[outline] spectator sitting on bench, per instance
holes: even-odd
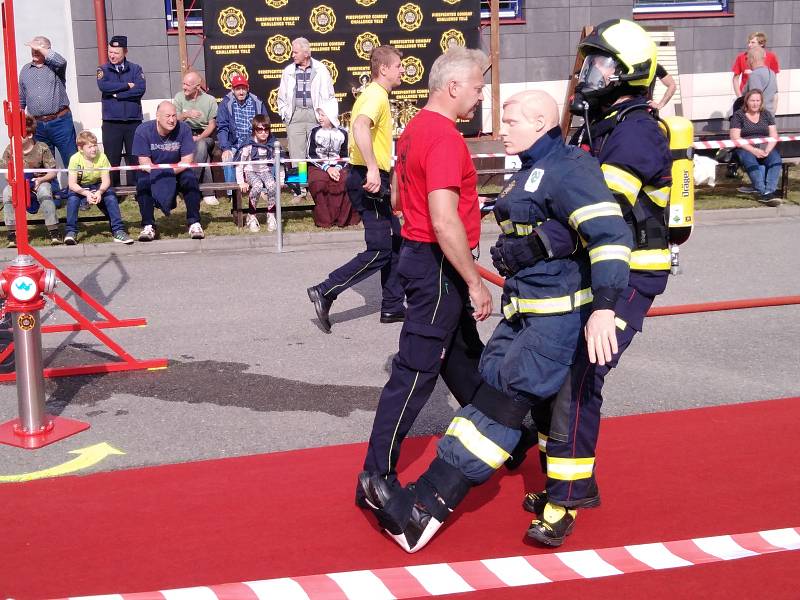
[[[43,210],[45,223],[52,245],[61,243],[55,203],[53,197],[51,182],[57,177],[55,172],[25,174],[25,178],[29,183],[31,192],[30,205],[28,212],[32,214],[37,213],[40,206]],[[36,121],[29,114],[25,119],[25,136],[22,141],[23,161],[24,169],[35,169],[39,168],[56,169],[55,159],[47,144],[41,141],[35,142]],[[3,212],[8,234],[8,248],[16,248],[15,210],[12,202],[12,193],[11,186],[7,185],[3,192]],[[0,168],[8,168],[11,158],[12,148],[10,143],[0,160]],[[23,198],[17,201],[24,201],[28,200]]]
[[[236,165],[236,178],[242,193],[249,193],[249,207],[246,225],[251,232],[258,232],[260,228],[257,217],[256,207],[259,198],[262,194],[266,195],[267,211],[267,231],[275,231],[277,224],[275,213],[275,196],[277,188],[274,176],[274,163],[251,163]],[[252,137],[250,142],[241,148],[237,157],[236,161],[261,161],[270,160],[274,157],[273,145],[276,139],[271,134],[270,120],[267,115],[254,115],[251,124]]]
[[[307,154],[310,160],[308,172],[308,189],[314,201],[313,218],[317,227],[329,228],[335,225],[342,227],[358,224],[362,219],[354,209],[349,199],[346,184],[349,169],[339,160],[347,155],[348,141],[348,133],[338,125],[338,106],[335,99],[324,99],[317,109],[317,115],[320,125],[311,130]]]
[[[143,168],[137,180],[137,195],[142,221],[142,229],[138,237],[139,241],[151,241],[157,238],[154,211],[156,204],[167,217],[176,206],[176,197],[179,192],[185,202],[189,237],[193,239],[204,239],[204,234],[200,221],[200,191],[196,175],[192,169],[185,167],[163,168],[151,168],[153,164],[166,163],[193,162],[195,147],[191,130],[186,123],[178,121],[175,105],[170,101],[163,101],[158,105],[155,120],[142,123],[137,129],[134,137],[133,150]]]
[[[237,74],[231,78],[231,91],[220,102],[217,114],[217,144],[222,161],[232,161],[237,151],[242,147],[250,142],[252,138],[252,118],[258,114],[267,115],[267,108],[264,102],[254,94],[249,92],[249,81],[245,76]],[[235,166],[227,165],[223,169],[226,182],[236,182]]]
[[[781,173],[782,159],[776,148],[776,140],[765,144],[748,144],[737,147],[736,154],[751,180],[753,189],[738,188],[740,192],[758,194],[759,201],[770,206],[776,206],[782,203],[777,196],[777,188]],[[732,115],[730,125],[730,139],[736,141],[742,138],[778,137],[774,116],[765,108],[762,90],[754,89],[747,92],[744,97],[744,106]]]
[[[78,211],[82,201],[87,201],[91,205],[96,205],[104,215],[108,218],[114,242],[132,244],[133,240],[126,231],[121,216],[118,200],[111,184],[111,178],[109,170],[98,170],[102,168],[108,169],[111,165],[106,155],[98,150],[97,137],[89,131],[81,131],[77,137],[78,152],[69,159],[69,165],[66,231],[64,241],[65,245],[77,245]]]

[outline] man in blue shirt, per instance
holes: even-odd
[[[141,101],[146,89],[145,76],[140,66],[127,60],[127,36],[113,36],[110,41],[108,47],[109,62],[97,68],[97,84],[101,93],[102,115],[102,138],[105,153],[113,167],[120,166],[124,146],[126,165],[136,165],[136,161],[132,149],[134,135],[143,118]],[[112,171],[111,175],[113,187],[120,185],[120,176],[118,171]],[[130,171],[127,180],[129,184],[136,184],[136,171]]]
[[[36,36],[25,44],[31,48],[32,61],[23,66],[19,75],[20,106],[35,120],[36,124],[34,140],[46,143],[54,157],[56,147],[63,163],[67,165],[72,155],[77,152],[76,137],[72,115],[65,85],[67,60],[52,49],[50,40],[43,36]]]
[[[188,231],[191,239],[203,239],[204,234],[200,221],[200,192],[197,178],[192,169],[178,166],[166,168],[153,168],[153,165],[163,164],[190,163],[194,160],[195,144],[188,124],[178,121],[176,108],[171,101],[163,101],[158,106],[155,120],[142,123],[136,130],[133,142],[133,154],[137,156],[139,164],[143,168],[137,179],[137,198],[142,219],[142,230],[138,238],[140,242],[153,241],[157,236],[154,213],[156,204],[167,217],[176,206],[176,196],[180,192],[186,205]]]

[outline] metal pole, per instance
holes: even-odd
[[[12,148],[12,158],[7,176],[12,192],[12,202],[15,208],[16,229],[18,253],[23,254],[30,249],[27,226],[27,204],[29,200],[29,185],[24,176],[22,142],[25,132],[25,116],[20,107],[13,5],[13,0],[5,0],[2,5],[2,18],[6,74],[7,100],[3,102],[6,123],[9,129],[9,136]]]
[[[490,41],[491,75],[492,101],[492,135],[494,139],[498,139],[500,126],[500,73],[499,69],[500,47],[500,39],[499,0],[491,0],[490,5]]]
[[[39,320],[40,310],[12,315],[17,381],[18,412],[22,431],[29,434],[35,434],[44,431],[47,427],[47,416],[45,412],[45,394],[43,368],[41,330]]]
[[[280,179],[281,157],[281,143],[277,139],[274,143],[274,175],[276,184],[275,189],[275,204],[277,227],[277,246],[278,252],[282,252],[283,246],[281,208],[281,187]]]
[[[96,27],[96,33],[98,56],[98,64],[103,65],[107,60],[107,48],[108,44],[107,37],[107,22],[105,8],[105,0],[94,0],[94,8]]]
[[[176,0],[176,9],[178,21],[178,43],[181,68],[182,75],[186,73],[189,69],[187,48],[186,45],[186,24],[185,19],[184,0]]]

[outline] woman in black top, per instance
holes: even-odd
[[[782,159],[776,148],[777,140],[759,144],[747,143],[737,148],[736,153],[751,180],[754,192],[758,194],[758,200],[772,206],[780,204],[780,200],[776,196],[777,186],[780,178]],[[733,141],[750,138],[767,137],[777,138],[778,134],[774,116],[764,108],[762,91],[754,88],[745,94],[743,107],[731,116],[730,136]]]

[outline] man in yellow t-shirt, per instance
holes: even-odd
[[[351,203],[360,214],[364,227],[366,249],[351,260],[331,273],[325,281],[306,290],[314,306],[323,331],[330,333],[329,311],[334,300],[346,289],[377,272],[381,271],[382,293],[380,323],[402,322],[405,318],[404,295],[396,271],[400,245],[400,224],[392,210],[389,193],[393,124],[389,101],[389,92],[400,84],[403,71],[401,64],[402,53],[394,47],[386,45],[374,48],[370,60],[372,81],[358,97],[352,109],[349,149],[352,167],[347,179],[347,189]]]
[[[112,165],[104,153],[99,151],[97,137],[89,131],[81,131],[76,138],[79,151],[70,158],[68,166],[69,172],[68,182],[69,186],[69,194],[67,200],[66,234],[64,240],[65,245],[77,245],[78,211],[80,206],[84,201],[90,205],[96,205],[109,220],[113,241],[132,245],[133,239],[127,234],[122,220],[117,197],[111,185],[110,173],[107,169]]]

